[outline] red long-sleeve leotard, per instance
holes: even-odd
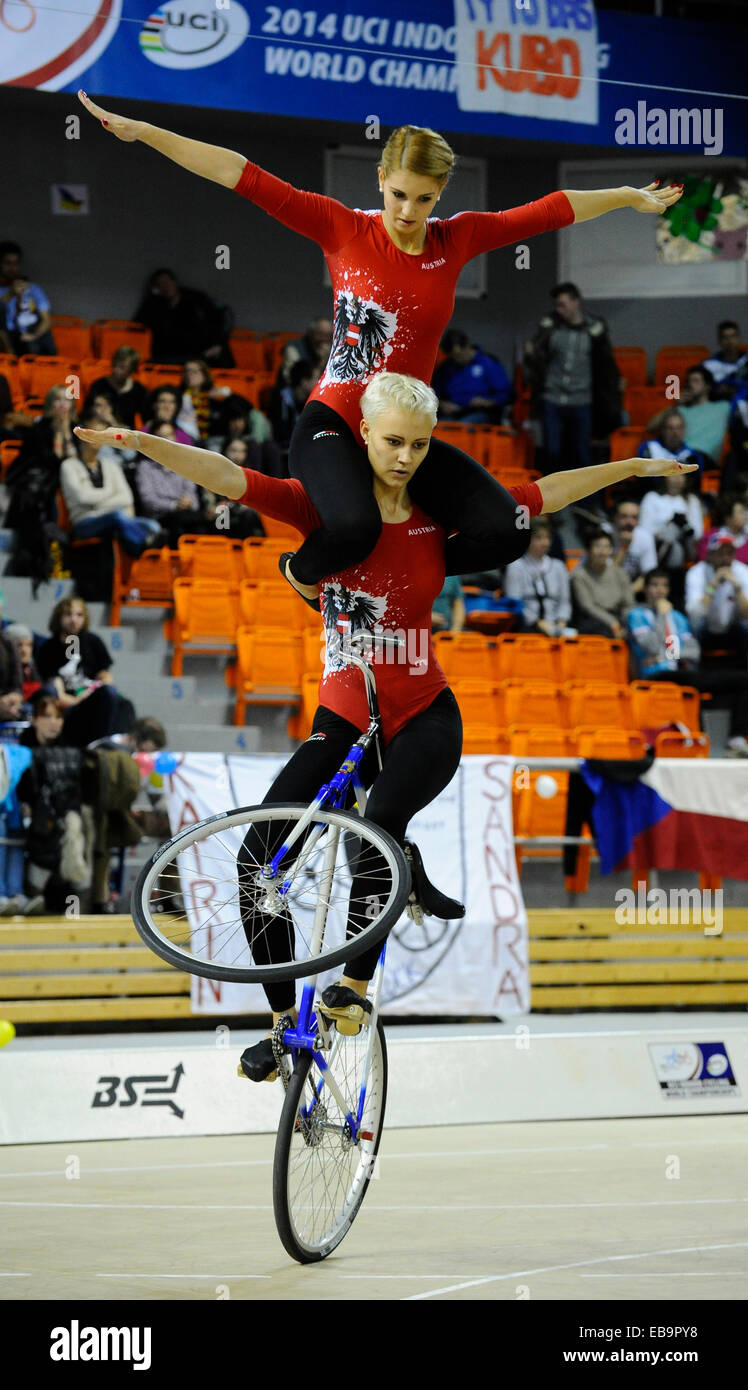
[[[440,342],[452,314],[457,280],[462,267],[475,256],[572,223],[575,216],[565,193],[558,191],[523,206],[500,212],[462,212],[448,219],[428,219],[425,249],[414,256],[397,248],[384,227],[381,212],[349,209],[335,199],[297,189],[248,161],[234,190],[290,228],[319,243],[331,274],[334,303],[334,340],[327,366],[311,395],[333,408],[349,423],[359,443],[360,397],[374,374],[379,370],[398,371],[430,383]]]

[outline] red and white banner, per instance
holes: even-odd
[[[465,1015],[504,1016],[529,1012],[530,998],[526,914],[516,871],[512,818],[512,759],[465,757],[454,779],[439,797],[412,820],[407,834],[418,843],[428,874],[444,892],[466,903],[465,919],[444,923],[428,916],[419,928],[405,914],[389,936],[383,992],[383,1011],[388,1015]],[[285,759],[276,757],[200,754],[185,754],[169,779],[169,813],[172,832],[230,807],[258,805]],[[268,1011],[262,987],[226,984],[192,977],[193,1013],[259,1013]],[[235,836],[238,851],[242,834]]]
[[[597,22],[593,0],[455,0],[458,76],[457,95],[460,109],[590,124],[598,123],[598,95]]]
[[[123,0],[77,0],[73,5],[67,0],[48,0],[39,8],[30,0],[4,0],[0,7],[0,83],[58,91],[80,74],[86,72],[108,46],[119,26]]]

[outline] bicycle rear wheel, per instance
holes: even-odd
[[[354,1144],[345,1113],[356,1116],[365,1069],[370,1030],[366,1026],[354,1037],[334,1033],[327,1064],[346,1104],[346,1112],[315,1065],[312,1052],[300,1051],[287,1091],[276,1140],[273,1177],[273,1202],[278,1233],[287,1252],[300,1263],[320,1262],[340,1244],[358,1213],[375,1170],[384,1117],[387,1089],[387,1062],[386,1043],[381,1021],[377,1018],[358,1142]]]
[[[184,829],[157,850],[141,872],[132,895],[132,913],[138,933],[154,952],[176,968],[216,980],[267,984],[312,975],[336,966],[380,941],[401,917],[410,889],[410,874],[402,849],[386,832],[358,816],[343,811],[319,810],[304,834],[281,859],[276,875],[267,877],[269,865],[309,807],[267,804],[215,815]],[[355,922],[356,935],[346,938],[350,922]]]

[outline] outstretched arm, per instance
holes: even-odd
[[[572,503],[632,476],[645,477],[665,476],[696,471],[698,464],[681,464],[671,459],[653,459],[631,458],[615,462],[555,473],[536,480],[543,499],[542,513],[555,512]]]
[[[75,426],[74,433],[84,441],[99,446],[107,444],[120,449],[134,449],[181,476],[220,495],[236,500],[244,495],[248,486],[244,471],[221,454],[196,447],[182,444],[145,432],[117,427],[95,431]]]
[[[224,148],[196,141],[143,122],[122,117],[100,107],[81,90],[78,94],[80,101],[89,113],[99,120],[105,129],[124,142],[140,141],[195,174],[233,189],[241,177],[246,161],[245,156]]]
[[[683,186],[672,185],[658,191],[659,180],[641,189],[625,186],[618,188],[598,190],[563,190],[573,210],[575,223],[592,219],[614,210],[628,208],[643,212],[661,213],[681,198]]]

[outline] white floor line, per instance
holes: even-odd
[[[106,1273],[94,1272],[94,1277],[105,1279],[177,1279],[181,1280],[202,1279],[214,1279],[221,1280],[232,1279],[236,1280],[243,1279],[256,1279],[269,1280],[273,1276],[262,1274],[235,1274],[217,1273],[213,1274],[193,1273],[178,1274],[138,1273]]]
[[[366,1215],[386,1212],[436,1212],[441,1213],[499,1211],[617,1209],[628,1208],[743,1204],[748,1202],[748,1196],[733,1197],[695,1198],[611,1202],[444,1204],[418,1204],[414,1203],[386,1204],[375,1202],[361,1209]],[[111,1211],[120,1210],[242,1211],[270,1210],[270,1204],[226,1203],[135,1203],[114,1201],[80,1202],[2,1199],[0,1207],[43,1208],[104,1208]]]
[[[625,1274],[610,1273],[604,1272],[583,1274],[579,1277],[593,1279],[648,1278],[664,1278],[668,1279],[682,1277],[697,1277],[748,1278],[748,1271],[744,1270],[720,1271],[701,1271],[690,1271],[632,1272]]]
[[[382,1160],[436,1159],[458,1157],[474,1157],[511,1158],[516,1155],[551,1153],[591,1152],[611,1150],[620,1151],[621,1145],[610,1142],[601,1142],[582,1145],[563,1145],[533,1146],[512,1148],[421,1151],[409,1153],[390,1153],[385,1149],[380,1156]],[[135,1163],[127,1165],[92,1167],[84,1169],[87,1175],[122,1172],[133,1173],[145,1172],[195,1170],[214,1168],[246,1168],[266,1165],[273,1159],[269,1156],[263,1159],[217,1160],[209,1159],[192,1162],[142,1165]],[[713,1146],[723,1147],[727,1144],[748,1144],[748,1136],[736,1137],[717,1139],[676,1139],[680,1147]],[[0,1179],[63,1176],[63,1168],[12,1172],[0,1172]],[[665,1137],[659,1140],[637,1141],[625,1144],[625,1148],[659,1148],[674,1141]],[[273,1141],[274,1135],[245,1137],[249,1138],[266,1138]],[[675,1121],[695,1117],[674,1116]],[[80,1141],[85,1142],[133,1142],[129,1141]],[[205,1136],[220,1139],[226,1136]]]
[[[564,1264],[513,1271],[505,1274],[485,1276],[434,1290],[406,1296],[403,1301],[421,1301],[493,1282],[498,1282],[514,1278],[524,1278],[534,1275],[560,1271],[616,1261],[652,1258],[660,1258],[666,1255],[748,1247],[748,1241],[734,1243],[674,1248],[667,1250],[647,1251],[604,1257],[596,1257]]]

